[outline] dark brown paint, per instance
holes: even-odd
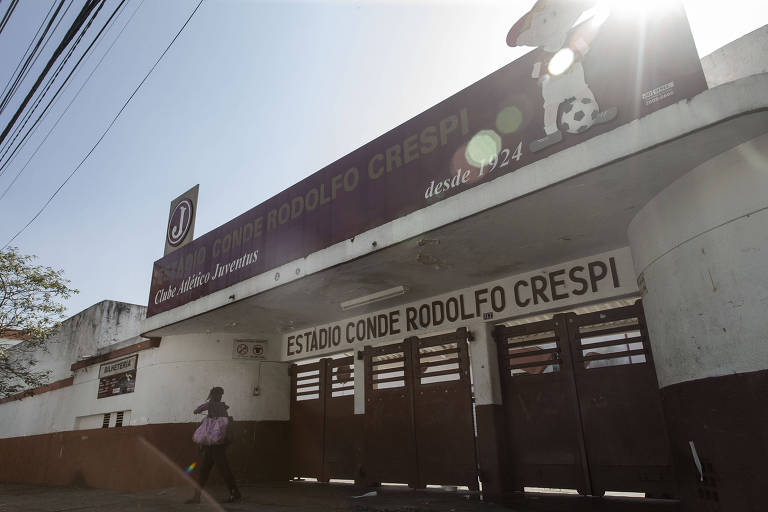
[[[98,488],[133,490],[160,488],[191,483],[182,470],[195,461],[200,462],[197,447],[190,439],[198,423],[169,423],[161,424],[73,431],[31,436],[0,439],[0,481],[41,485],[66,485],[75,484]],[[231,467],[237,479],[244,482],[286,480],[288,476],[286,452],[288,447],[288,423],[280,421],[241,421],[235,423],[235,440],[228,450]],[[212,478],[219,478],[214,470]]]
[[[766,402],[768,395],[768,370],[757,371],[684,382],[663,388],[661,394],[671,441],[672,453],[680,486],[683,510],[694,512],[756,512],[766,510],[766,485],[768,481],[768,410]],[[700,475],[694,463],[689,441],[693,441],[703,466],[703,475]]]

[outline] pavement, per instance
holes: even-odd
[[[561,511],[668,512],[677,511],[677,502],[628,498],[587,498],[576,496],[525,495],[503,505],[483,502],[478,494],[459,490],[445,489],[412,490],[407,488],[387,486],[375,489],[361,489],[350,485],[292,482],[280,484],[246,485],[241,488],[243,499],[235,504],[218,503],[228,495],[225,488],[211,487],[200,504],[188,505],[183,502],[191,496],[191,488],[172,488],[137,492],[69,487],[49,487],[18,484],[0,484],[0,512],[58,512],[123,511],[159,512],[173,511],[196,512],[222,511],[295,512],[553,512]]]

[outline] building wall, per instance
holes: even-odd
[[[190,436],[203,416],[193,414],[193,408],[204,402],[211,387],[217,384],[225,389],[224,397],[235,420],[235,443],[230,449],[233,469],[238,478],[245,481],[287,478],[287,429],[290,383],[287,363],[232,359],[232,344],[238,336],[212,333],[193,336],[172,336],[164,338],[158,347],[139,351],[134,393],[98,399],[99,363],[76,370],[72,386],[0,404],[0,460],[9,461],[0,468],[0,481],[52,484],[84,483],[96,487],[127,489],[150,488],[182,484],[187,480],[180,470],[199,458]],[[100,429],[104,414],[111,413],[110,426],[114,427],[117,411],[125,411],[124,427]]]
[[[647,204],[631,223],[629,233],[637,273],[645,281],[645,313],[655,321],[649,327],[654,346],[660,387],[697,379],[765,369],[768,365],[768,346],[765,342],[764,316],[768,306],[768,191],[768,134],[737,147],[703,164],[678,180]]]
[[[79,418],[119,411],[130,411],[130,425],[195,422],[201,420],[191,410],[204,401],[211,386],[222,386],[225,390],[224,400],[230,405],[233,416],[239,420],[256,421],[288,421],[290,384],[287,363],[232,359],[232,342],[239,337],[231,334],[221,335],[213,333],[191,336],[172,336],[164,338],[159,347],[139,352],[135,392],[97,400],[99,363],[76,371],[72,386],[0,405],[0,438],[51,433],[75,429]],[[258,394],[254,395],[254,387],[258,387]]]
[[[702,66],[709,88],[713,87],[748,76],[768,72],[768,26],[764,26],[720,48],[701,59]]]
[[[231,407],[230,411],[236,419],[255,421],[276,420],[289,420],[289,406],[290,380],[287,363],[252,360],[232,359],[233,340],[247,336],[208,334],[164,337],[158,348],[139,355],[139,371],[137,375],[135,402],[138,408],[131,415],[136,424],[197,421],[200,417],[192,414],[192,409],[204,402],[211,387],[220,385],[225,390],[224,399]],[[253,394],[258,386],[258,395]]]
[[[768,477],[762,458],[768,451],[768,439],[763,435],[768,418],[763,402],[768,394],[768,345],[765,333],[765,320],[768,302],[768,135],[764,135],[722,154],[689,172],[650,201],[633,220],[628,231],[636,268],[643,284],[645,312],[685,508],[693,511],[715,506],[720,510],[763,510],[762,488]]]
[[[70,366],[79,359],[94,355],[100,350],[108,350],[110,346],[139,335],[147,307],[109,300],[104,300],[63,321],[57,331],[46,341],[45,348],[18,357],[31,358],[39,361],[34,370],[43,371],[51,371],[50,381],[56,381],[71,376]],[[16,348],[24,348],[22,344]]]

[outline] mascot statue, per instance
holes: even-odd
[[[533,152],[540,151],[563,140],[561,128],[568,133],[581,133],[594,125],[609,122],[617,116],[616,106],[601,112],[594,96],[585,80],[582,62],[599,30],[601,22],[594,18],[573,27],[584,13],[595,6],[597,0],[538,0],[529,12],[516,22],[507,35],[507,45],[512,46],[532,46],[540,49],[539,59],[534,65],[531,76],[539,81],[543,98],[545,137],[533,141],[528,148]],[[558,112],[562,103],[563,108],[558,128]]]

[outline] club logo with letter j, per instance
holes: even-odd
[[[185,238],[191,226],[193,210],[193,204],[190,199],[186,198],[178,203],[170,217],[167,233],[167,241],[172,246],[178,246]]]

